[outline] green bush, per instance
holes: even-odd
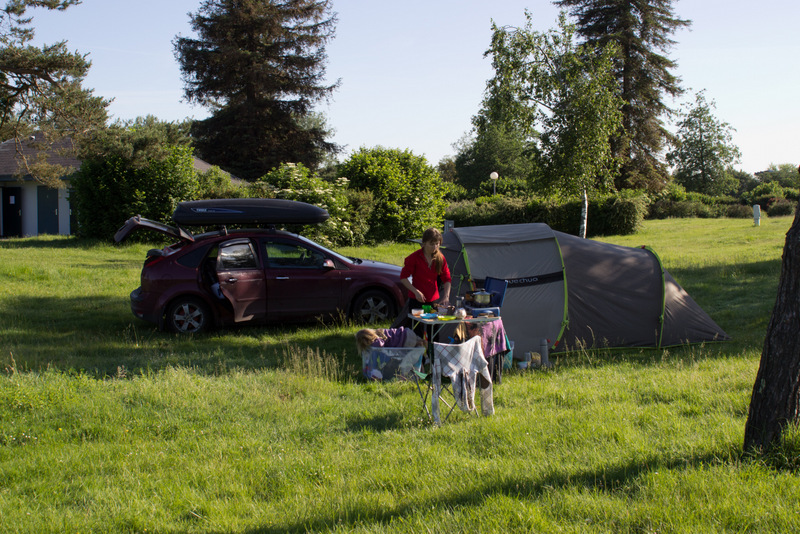
[[[347,193],[348,201],[348,211],[347,215],[352,233],[353,243],[354,246],[361,246],[367,243],[367,236],[369,232],[369,222],[372,217],[374,203],[373,194],[369,191],[360,191],[348,189]]]
[[[445,182],[442,182],[444,193],[444,198],[450,202],[455,202],[467,199],[473,196],[465,187],[453,182]]]
[[[777,201],[770,206],[767,211],[767,215],[771,217],[776,216],[785,216],[794,214],[795,208],[796,203],[785,199]]]
[[[186,146],[175,146],[165,149],[166,156],[150,158],[134,166],[132,160],[121,155],[101,155],[84,159],[72,182],[73,193],[71,197],[72,206],[76,211],[78,226],[77,232],[78,236],[109,240],[128,218],[138,214],[145,218],[167,223],[171,223],[171,216],[178,202],[194,198],[197,192],[196,172],[193,168],[192,148]]]
[[[589,204],[588,231],[591,235],[626,235],[636,233],[642,225],[648,210],[648,200],[645,195],[628,192],[621,192],[620,194],[608,196],[597,200]]]
[[[361,148],[339,167],[339,175],[350,179],[350,187],[355,190],[372,192],[374,205],[368,221],[369,229],[366,239],[377,242],[420,237],[426,228],[441,225],[446,205],[444,199],[445,189],[437,171],[421,156],[416,156],[409,151],[377,147],[372,149]]]
[[[782,187],[778,181],[762,183],[752,190],[743,194],[742,199],[745,203],[751,206],[757,204],[765,211],[769,209],[772,204],[780,200],[798,200],[798,188]]]
[[[753,211],[752,207],[739,204],[735,204],[727,207],[725,214],[726,217],[731,218],[753,218]]]
[[[674,201],[667,199],[660,199],[651,204],[646,218],[651,219],[682,218],[716,218],[724,216],[729,208],[736,204],[720,203],[713,203],[707,204],[699,200],[694,200]]]
[[[338,245],[352,245],[355,241],[348,217],[348,199],[346,192],[348,181],[342,177],[332,182],[322,180],[302,164],[286,163],[266,174],[254,184],[254,188],[267,198],[276,198],[299,201],[325,208],[331,218],[321,224],[291,227],[289,229],[329,246]]]
[[[203,199],[246,198],[251,195],[246,184],[240,185],[233,182],[230,174],[223,171],[218,167],[214,166],[204,172],[197,172],[197,192],[194,198],[198,200]]]

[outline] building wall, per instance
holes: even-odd
[[[22,233],[24,237],[35,236],[39,235],[38,220],[38,182],[27,180],[23,182],[0,182],[0,187],[22,187],[21,201],[22,217],[21,223],[22,227]],[[71,235],[70,220],[70,208],[67,189],[58,189],[58,199],[57,203],[58,207],[58,235]],[[5,236],[6,232],[4,228],[0,227],[0,235]],[[0,213],[0,224],[2,224],[2,213]],[[70,182],[66,182],[67,187]]]

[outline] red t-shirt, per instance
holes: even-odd
[[[412,283],[415,288],[422,292],[425,297],[425,302],[433,302],[439,298],[438,282],[446,283],[451,281],[451,275],[446,260],[444,260],[441,274],[437,274],[433,265],[429,266],[425,258],[423,250],[419,249],[405,258],[404,265],[401,271],[401,280],[412,276]],[[409,297],[413,299],[414,295],[409,292]]]

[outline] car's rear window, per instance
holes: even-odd
[[[177,264],[178,263],[186,267],[197,268],[206,256],[210,245],[207,246],[200,247],[185,254],[177,260]]]

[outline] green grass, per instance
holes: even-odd
[[[800,433],[790,431],[785,446],[768,459],[743,458],[741,447],[750,394],[780,273],[780,255],[791,218],[773,218],[756,227],[746,220],[672,220],[648,222],[638,235],[602,239],[624,245],[651,245],[683,288],[734,338],[734,342],[665,350],[600,351],[559,356],[550,372],[508,372],[495,390],[496,416],[480,419],[459,413],[438,429],[422,417],[417,395],[408,384],[362,382],[352,335],[358,327],[346,324],[227,329],[189,339],[161,332],[131,316],[126,295],[135,288],[147,245],[116,247],[61,238],[0,240],[0,427],[0,532],[760,532],[788,532],[800,529]],[[415,246],[403,244],[342,252],[397,263]]]

